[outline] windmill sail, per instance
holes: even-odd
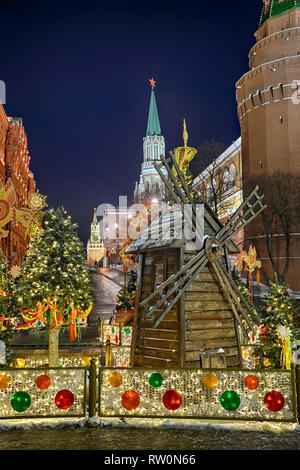
[[[159,324],[184,293],[195,278],[203,269],[209,261],[205,248],[203,248],[196,254],[175,273],[157,287],[153,292],[140,302],[140,306],[144,309],[146,318],[152,317],[155,321],[155,327]],[[231,240],[235,234],[243,228],[263,211],[266,206],[262,204],[263,195],[259,196],[257,185],[237,210],[223,227],[219,231],[215,236],[222,249]],[[167,188],[177,203],[192,203],[193,212],[195,212],[195,205],[192,200],[183,178],[179,171],[178,173],[182,187],[178,184],[166,159],[162,156],[162,163],[165,167],[173,184],[173,188],[160,169],[159,165],[155,164],[157,170],[161,176]],[[231,293],[229,300],[236,302],[236,296],[229,280],[229,285],[226,281],[226,287]],[[215,270],[218,278],[224,280],[224,276],[218,266],[217,261]],[[178,172],[178,168],[174,156],[170,152],[171,161]],[[163,309],[158,318],[155,318],[155,313],[161,308]],[[239,310],[243,309],[240,303],[239,304]],[[157,297],[160,293],[160,298],[155,301]]]

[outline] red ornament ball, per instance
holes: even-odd
[[[73,404],[74,402],[74,397],[73,393],[69,390],[63,389],[58,392],[55,397],[55,403],[57,407],[63,410],[69,409]]]
[[[268,333],[268,327],[264,327],[261,331],[260,336],[261,341],[267,341],[268,339],[267,335]]]
[[[181,406],[182,402],[182,398],[180,394],[180,393],[175,390],[169,390],[164,393],[162,400],[165,407],[170,410],[175,410],[179,408]]]
[[[126,390],[128,391],[124,392],[121,398],[121,402],[124,408],[128,410],[134,410],[139,406],[140,402],[140,397],[138,393],[133,390]]]
[[[265,395],[264,400],[265,406],[271,411],[276,412],[280,411],[283,407],[285,402],[283,395],[280,392],[272,390]]]
[[[244,380],[244,386],[250,390],[254,390],[258,387],[259,383],[259,382],[258,378],[254,375],[247,375]]]
[[[42,390],[43,390],[47,389],[50,385],[50,377],[47,375],[42,375],[38,376],[35,383],[38,388]]]

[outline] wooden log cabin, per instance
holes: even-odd
[[[200,357],[204,353],[215,351],[222,347],[227,367],[242,367],[242,361],[238,321],[225,289],[212,266],[209,262],[193,280],[183,294],[159,323],[155,322],[164,308],[158,308],[152,318],[146,315],[145,308],[140,304],[143,300],[156,291],[161,284],[188,262],[195,253],[189,250],[186,240],[182,237],[178,237],[178,231],[182,223],[182,213],[180,209],[175,210],[171,209],[157,216],[143,233],[127,248],[127,253],[138,253],[137,291],[131,350],[131,366],[142,366],[156,368],[173,368],[180,367],[197,368],[201,366]],[[204,208],[204,239],[216,236],[223,226],[209,207],[205,203]],[[237,247],[230,239],[222,249],[222,254],[219,260],[230,277],[229,254],[240,253]],[[163,293],[159,292],[152,299],[153,303],[161,297]],[[173,222],[171,230],[169,225],[170,215]]]

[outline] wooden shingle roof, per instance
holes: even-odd
[[[177,206],[168,208],[156,216],[131,245],[127,248],[126,253],[131,254],[157,248],[168,247],[173,248],[178,247],[187,242],[184,235],[183,222],[183,214],[182,209]],[[204,239],[208,236],[214,236],[222,228],[222,224],[208,205],[204,203]],[[235,243],[230,240],[227,245],[227,247],[230,253],[239,253],[239,250]]]

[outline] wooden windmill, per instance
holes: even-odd
[[[192,209],[192,225],[197,237],[196,215],[197,210],[172,152],[168,160],[161,155],[161,161],[153,164],[177,205],[175,209],[170,209],[158,214],[149,225],[127,250],[127,253],[139,253],[136,302],[132,344],[131,349],[131,365],[153,367],[200,367],[200,355],[206,352],[222,348],[226,357],[227,367],[240,367],[242,363],[239,330],[247,337],[259,321],[231,277],[228,254],[240,252],[232,240],[234,235],[266,208],[262,203],[263,195],[258,195],[258,186],[254,189],[224,226],[220,222],[208,205],[204,203],[204,232],[202,248],[191,251],[184,237],[178,238],[176,234],[181,224],[184,204],[189,204]],[[161,170],[162,164],[168,172],[169,180]],[[179,185],[174,174],[179,178]]]

